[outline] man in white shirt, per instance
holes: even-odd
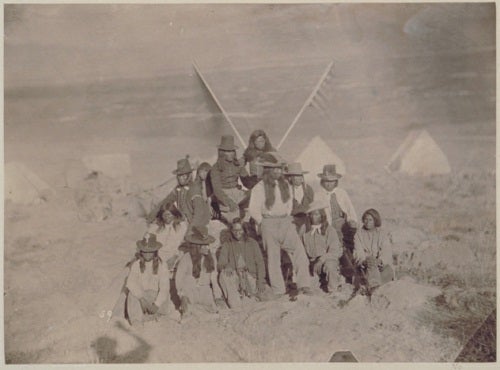
[[[315,196],[328,204],[329,204],[327,215],[329,224],[333,226],[337,232],[342,245],[344,237],[343,231],[346,227],[345,224],[351,228],[357,228],[357,216],[351,201],[347,193],[344,189],[338,187],[338,182],[342,175],[336,172],[336,166],[333,164],[328,164],[323,167],[323,172],[317,175],[321,180],[321,189]]]
[[[262,236],[263,246],[267,253],[267,262],[270,285],[275,295],[280,296],[286,293],[286,289],[281,268],[281,249],[287,252],[293,265],[295,283],[300,293],[311,294],[308,260],[303,246],[298,235],[291,215],[293,206],[290,185],[283,176],[284,162],[279,160],[276,154],[266,153],[262,160],[256,163],[264,168],[263,178],[252,190],[248,212],[256,223],[258,231]]]
[[[323,172],[317,175],[320,177],[321,190],[315,194],[315,198],[328,204],[327,215],[329,224],[333,226],[337,233],[341,245],[344,246],[344,252],[340,260],[341,269],[341,273],[346,277],[348,282],[352,282],[352,276],[356,273],[352,258],[352,252],[354,245],[353,241],[357,226],[357,216],[351,201],[346,191],[338,187],[338,182],[342,175],[336,172],[336,166],[333,164],[328,164],[323,166]]]

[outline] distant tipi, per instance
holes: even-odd
[[[309,173],[305,175],[306,182],[310,183],[311,185],[318,182],[317,174],[321,173],[324,165],[327,164],[335,164],[337,172],[343,175],[346,173],[346,168],[343,162],[323,140],[318,135],[311,140],[300,154],[295,161],[301,163],[302,167],[305,171],[309,171]]]
[[[410,175],[422,175],[447,174],[451,172],[450,165],[446,156],[435,141],[425,129],[411,131],[385,167],[388,172],[393,172],[397,171],[406,173]]]
[[[26,205],[40,203],[47,199],[50,196],[54,194],[54,190],[50,186],[31,171],[23,164],[19,162],[10,162],[5,165],[5,199],[10,200],[15,203],[26,204]]]

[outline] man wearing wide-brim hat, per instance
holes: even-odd
[[[321,190],[317,194],[318,199],[325,201],[329,204],[328,221],[336,230],[341,241],[343,240],[342,231],[342,227],[347,221],[352,227],[356,227],[357,223],[357,215],[350,199],[346,191],[338,186],[338,182],[342,178],[341,174],[337,172],[335,164],[324,165],[322,173],[318,174],[320,180]]]
[[[342,271],[350,280],[353,273],[354,275],[354,268],[351,259],[348,255],[352,252],[354,245],[353,239],[357,226],[357,215],[350,199],[346,191],[338,186],[338,182],[342,178],[341,174],[337,173],[335,164],[325,164],[322,173],[318,174],[320,180],[321,190],[315,194],[316,199],[326,202],[329,206],[327,210],[328,223],[333,226],[337,233],[340,243],[347,249],[341,259]]]
[[[238,160],[236,154],[237,147],[234,143],[234,137],[230,135],[225,135],[221,137],[221,141],[218,147],[218,160],[213,166],[210,172],[210,178],[214,197],[221,213],[221,216],[227,224],[230,224],[234,218],[242,216],[242,211],[247,205],[249,196],[249,192],[243,189],[239,182],[247,188],[251,188],[255,182],[255,177],[248,174],[243,162]]]
[[[300,163],[290,163],[285,169],[285,173],[284,173],[291,185],[293,204],[292,213],[297,230],[304,224],[306,217],[306,213],[310,203],[314,200],[314,192],[311,186],[304,181],[304,174],[308,174],[308,171],[303,171]]]
[[[264,153],[258,162],[264,169],[262,180],[256,184],[252,191],[249,208],[249,214],[254,220],[262,236],[263,246],[267,253],[267,263],[270,284],[274,294],[278,296],[285,294],[286,290],[281,268],[281,252],[282,248],[288,254],[292,263],[295,280],[300,293],[310,294],[310,278],[308,270],[308,261],[302,244],[295,228],[291,214],[293,206],[293,199],[291,195],[291,187],[283,175],[283,169],[286,163],[277,155],[272,153]]]
[[[162,247],[161,243],[157,241],[155,233],[146,233],[143,239],[137,241],[137,252],[134,260],[129,263],[130,271],[126,281],[126,287],[128,291],[126,302],[126,310],[128,319],[131,325],[140,324],[159,315],[165,315],[170,311],[176,311],[170,298],[169,287],[169,274],[164,262],[158,257],[158,250]]]
[[[192,307],[198,307],[210,312],[217,312],[211,286],[211,274],[216,274],[215,262],[209,250],[208,246],[215,241],[215,238],[208,234],[208,230],[206,226],[193,226],[190,231],[185,237],[185,241],[178,249],[184,253],[178,264],[175,276],[175,285],[179,296],[181,300],[181,314],[185,317],[188,313],[192,311]]]
[[[167,196],[164,200],[163,200],[152,210],[147,219],[149,223],[154,222],[156,218],[173,204],[174,204],[190,227],[193,225],[207,225],[211,217],[211,213],[210,208],[204,199],[200,188],[192,186],[192,172],[194,171],[189,161],[189,156],[187,156],[177,161],[177,167],[172,173],[176,175],[178,184]]]

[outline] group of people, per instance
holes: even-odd
[[[251,136],[242,158],[238,158],[233,136],[222,136],[218,149],[218,160],[212,165],[205,162],[193,169],[188,157],[178,160],[176,169],[177,185],[148,215],[148,230],[142,239],[138,241],[136,255],[127,265],[131,269],[125,284],[127,294],[125,316],[132,325],[176,309],[173,302],[177,300],[178,311],[183,317],[200,308],[215,313],[222,307],[240,310],[248,299],[263,300],[277,299],[288,293],[310,295],[322,290],[333,297],[346,290],[359,291],[369,294],[380,285],[393,279],[392,254],[381,227],[381,217],[374,208],[363,213],[359,228],[356,213],[347,192],[338,186],[341,177],[334,164],[325,164],[318,176],[321,190],[314,192],[310,184],[305,183],[304,174],[301,163],[286,163],[273,147],[264,131],[256,130]]]

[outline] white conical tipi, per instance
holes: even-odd
[[[40,202],[47,199],[47,197],[54,194],[53,189],[25,166],[25,165],[19,162],[10,162],[5,165],[5,199],[11,200],[12,202],[26,205]]]
[[[422,175],[447,174],[451,172],[451,169],[447,157],[427,131],[424,129],[422,130],[414,130],[409,133],[407,137],[392,157],[386,167],[389,172],[393,172],[397,171],[406,173],[410,175]]]
[[[303,170],[310,172],[304,176],[307,183],[312,184],[318,182],[317,174],[321,173],[325,164],[335,164],[337,172],[345,176],[346,170],[344,163],[323,140],[319,135],[310,140],[310,141],[304,149],[294,161],[301,163]]]

